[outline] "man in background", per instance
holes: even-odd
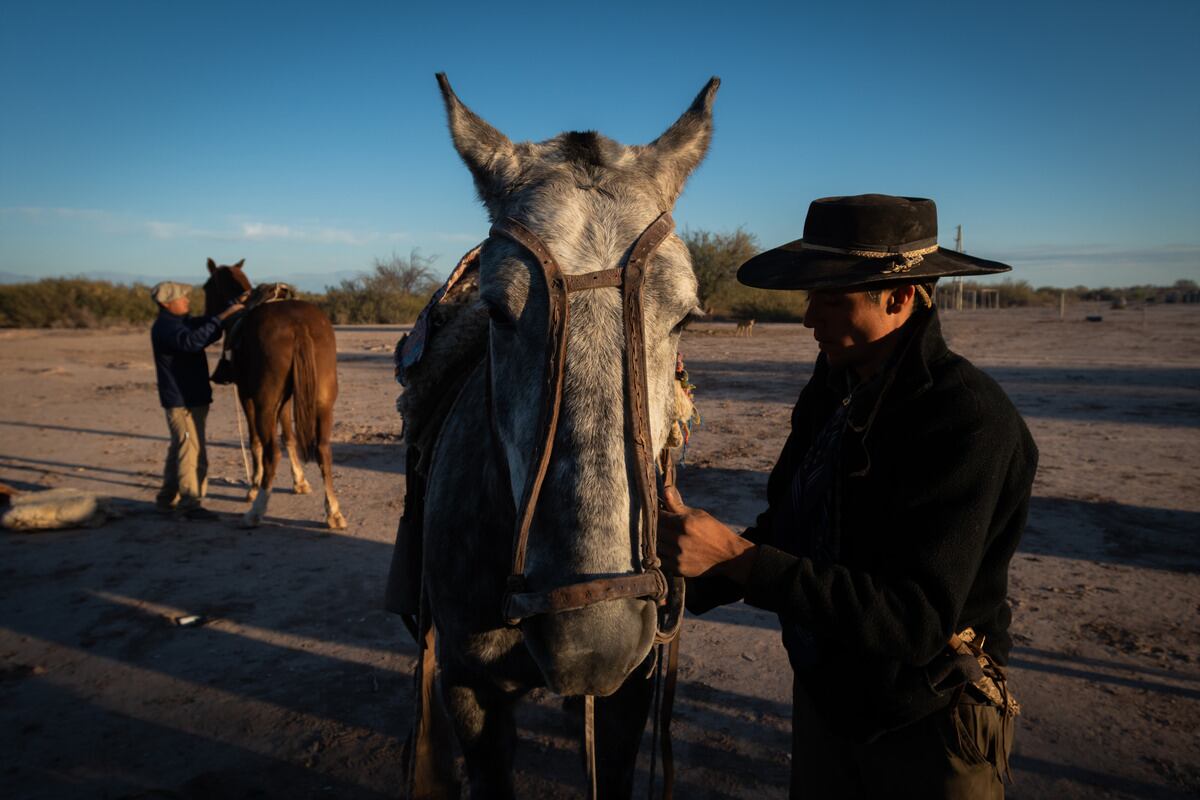
[[[152,288],[151,295],[161,312],[150,330],[160,401],[165,410],[170,437],[162,486],[156,497],[156,507],[159,511],[194,520],[214,520],[218,515],[202,507],[202,500],[206,493],[207,458],[205,444],[205,424],[212,397],[205,348],[220,339],[222,332],[221,321],[242,309],[241,305],[234,304],[217,316],[189,317],[191,286],[176,282],[162,282]]]

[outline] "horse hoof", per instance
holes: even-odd
[[[311,494],[312,488],[310,484],[304,481],[303,483],[295,484],[293,488],[294,494],[301,495]]]
[[[329,528],[336,530],[344,530],[347,526],[347,522],[344,516],[339,512],[327,517],[326,523]]]
[[[246,529],[259,527],[262,519],[248,512],[243,515],[240,521],[239,526]]]

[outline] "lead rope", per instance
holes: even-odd
[[[584,756],[586,767],[586,774],[588,785],[588,800],[597,800],[598,796],[597,775],[595,753],[595,720],[594,695],[585,695],[584,710]]]
[[[659,644],[657,652],[653,678],[654,684],[653,689],[652,714],[653,718],[648,788],[647,797],[653,798],[656,779],[657,753],[660,731],[660,719],[662,695],[661,691],[663,678],[662,674],[664,653],[664,645]]]
[[[409,800],[442,800],[458,794],[458,781],[453,772],[453,762],[447,756],[451,738],[446,719],[436,706],[435,690],[436,656],[436,630],[433,623],[427,594],[422,587],[418,626],[419,630],[417,664],[414,677],[416,696],[413,725],[408,740],[408,768],[406,778]]]
[[[239,437],[239,444],[248,488],[253,488],[249,462],[247,456],[245,444],[245,435],[243,431],[242,420],[242,405],[240,401],[240,393],[236,381],[231,384],[232,386],[235,399],[235,418],[237,422]]]
[[[662,800],[672,800],[675,774],[672,743],[670,730],[678,672],[678,657],[680,646],[685,586],[681,577],[673,576],[667,579],[679,604],[678,612],[679,618],[673,621],[673,629],[666,634],[665,641],[660,630],[655,692],[655,727],[658,744],[662,751],[663,781]],[[662,480],[662,492],[676,484],[676,469],[670,454],[670,449],[666,448],[660,456],[660,465]],[[655,743],[652,739],[651,780],[647,798],[654,798]]]

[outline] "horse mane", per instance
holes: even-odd
[[[420,360],[406,370],[404,390],[397,399],[396,406],[403,419],[405,442],[416,446],[424,466],[432,453],[432,447],[442,423],[461,386],[486,355],[489,328],[487,311],[479,300],[478,272],[468,274],[440,299],[428,307],[428,333]]]

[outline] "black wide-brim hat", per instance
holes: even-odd
[[[803,238],[759,254],[743,264],[736,273],[739,281],[747,286],[768,289],[847,290],[870,288],[902,283],[919,283],[949,276],[986,275],[1011,271],[1008,265],[938,248],[937,212],[933,200],[870,194],[853,196],[823,198],[811,202],[804,226]]]

